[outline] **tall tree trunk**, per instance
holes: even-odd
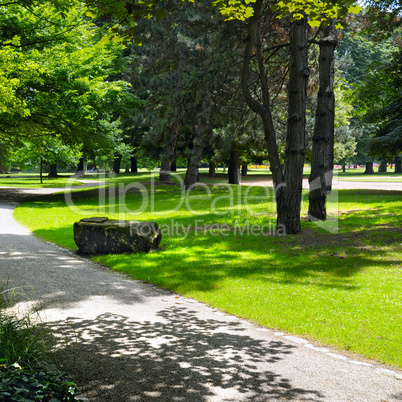
[[[40,163],[40,183],[43,184],[43,161],[41,158]]]
[[[133,153],[130,157],[130,169],[131,173],[138,173],[138,169],[137,158],[136,158]]]
[[[240,183],[239,179],[240,169],[240,162],[239,151],[237,150],[232,150],[230,153],[230,157],[228,171],[228,180],[229,184],[234,184],[238,185]]]
[[[241,166],[241,175],[242,177],[246,177],[248,173],[248,165],[247,163],[243,163]]]
[[[330,140],[329,145],[327,149],[326,166],[327,166],[326,175],[326,194],[330,194],[332,190],[333,175],[334,165],[334,145],[335,143],[334,138],[334,134],[332,134]],[[334,108],[335,110],[335,105]]]
[[[82,156],[79,160],[79,161],[77,165],[77,173],[85,171],[84,170],[84,159]]]
[[[324,36],[319,45],[320,49],[319,62],[319,89],[317,97],[317,101],[313,139],[311,169],[311,173],[309,179],[309,208],[308,212],[309,220],[326,220],[326,199],[327,191],[331,189],[332,185],[333,153],[334,124],[335,110],[334,79],[334,54],[337,43],[337,33],[335,27],[335,22],[332,20],[330,26],[324,28]],[[343,169],[345,169],[345,160],[343,160]]]
[[[115,174],[119,174],[120,173],[120,169],[121,165],[122,155],[116,153],[113,162],[113,171]]]
[[[364,174],[374,174],[373,163],[374,162],[366,162],[366,168]]]
[[[49,164],[49,172],[48,177],[51,178],[56,178],[58,177],[57,168],[57,164],[55,163],[53,164]]]
[[[171,167],[172,162],[175,160],[175,151],[179,130],[179,123],[176,119],[171,126],[172,127],[167,139],[164,149],[163,156],[161,162],[161,167],[160,171],[159,180],[163,182],[167,182],[171,181],[170,175]],[[177,72],[179,77],[175,91],[178,93],[181,91],[183,82],[182,72],[181,70],[184,64],[186,59],[184,54],[179,50],[179,56]]]
[[[193,147],[189,158],[188,163],[186,174],[184,180],[184,188],[187,190],[191,190],[199,179],[199,168],[202,157],[202,153],[204,148],[204,137],[207,131],[208,123],[200,123],[197,127],[196,135],[193,141]]]
[[[387,161],[381,161],[381,162],[378,168],[378,172],[381,173],[386,173],[387,171]]]
[[[289,75],[289,95],[287,145],[285,156],[285,172],[282,171],[276,139],[276,135],[271,112],[269,88],[262,46],[260,27],[260,16],[262,4],[262,0],[257,0],[254,4],[254,13],[249,26],[249,34],[246,40],[241,80],[241,86],[245,101],[251,109],[260,115],[262,119],[270,166],[276,193],[277,215],[277,229],[283,233],[294,234],[300,232],[300,211],[302,191],[304,158],[305,152],[305,115],[308,78],[309,74],[308,65],[307,20],[303,19],[292,23],[290,38],[290,53],[291,57]],[[249,89],[250,67],[254,46],[259,72],[262,102],[258,102],[251,94]]]
[[[308,59],[308,40],[307,42],[308,29],[307,18],[302,19],[291,23],[290,38],[289,92],[288,109],[288,123],[285,156],[285,183],[277,189],[276,195],[277,199],[277,228],[284,227],[287,234],[298,234],[301,230],[300,215],[303,181],[303,172],[305,152],[305,134],[307,91],[308,80],[309,76]]]
[[[401,158],[398,156],[396,156],[394,161],[395,165],[395,168],[394,173],[402,173],[402,167]]]
[[[178,125],[174,124],[169,134],[164,148],[163,157],[161,161],[161,165],[159,177],[159,181],[167,182],[171,181],[170,175],[172,162],[175,160],[175,150],[177,141],[178,133]]]
[[[215,173],[216,165],[214,161],[209,161],[209,168],[208,177],[212,177],[211,178],[215,177]]]
[[[171,164],[170,171],[172,172],[176,172],[177,170],[176,159],[174,159]]]
[[[254,4],[254,14],[250,21],[249,30],[246,40],[246,44],[244,52],[241,79],[241,87],[244,98],[251,110],[260,115],[263,123],[264,137],[268,153],[268,157],[273,178],[274,186],[276,188],[283,183],[284,179],[280,161],[276,138],[276,134],[271,111],[270,98],[270,94],[262,45],[260,27],[260,16],[263,0],[257,0]],[[249,83],[250,79],[250,66],[254,53],[254,48],[256,53],[261,85],[261,91],[262,103],[259,102],[251,95]]]

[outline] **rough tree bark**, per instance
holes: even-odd
[[[374,174],[373,163],[374,162],[366,162],[366,168],[364,174]]]
[[[394,161],[395,165],[395,168],[394,173],[402,173],[402,167],[401,158],[397,156],[396,156]]]
[[[237,184],[237,186],[240,182],[239,178],[240,168],[240,162],[239,151],[237,150],[232,150],[230,153],[230,157],[228,171],[228,180],[229,184]]]
[[[305,153],[305,135],[307,90],[309,74],[308,61],[308,29],[307,18],[292,22],[290,32],[290,52],[288,110],[288,124],[286,141],[285,160],[285,176],[284,185],[277,189],[277,210],[278,214],[277,221],[278,226],[283,225],[287,234],[295,234],[301,232],[300,215],[303,181],[303,172]]]
[[[77,173],[85,171],[84,170],[84,159],[82,156],[79,160],[79,161],[77,165]]]
[[[170,182],[171,180],[170,175],[172,162],[175,160],[175,151],[179,130],[179,124],[177,120],[173,122],[173,123],[165,145],[163,155],[161,159],[161,166],[160,171],[159,180],[165,182]],[[183,53],[179,51],[178,70],[179,72],[183,66],[185,62],[185,57]],[[177,83],[176,92],[180,91],[182,86],[183,80],[179,73],[179,75],[180,77]]]
[[[250,108],[261,116],[263,124],[264,132],[276,195],[277,215],[277,230],[289,234],[294,234],[300,232],[300,210],[302,190],[303,171],[305,148],[305,114],[307,94],[307,86],[309,73],[308,64],[307,22],[305,18],[291,23],[290,44],[289,94],[287,145],[285,156],[285,172],[282,171],[276,139],[276,134],[271,113],[269,88],[262,46],[260,27],[260,14],[263,0],[257,0],[254,4],[254,14],[250,22],[243,60],[243,64],[241,82],[243,94],[246,102]],[[258,66],[261,89],[262,103],[258,102],[251,94],[249,88],[250,65],[254,47]]]
[[[386,173],[387,171],[387,161],[381,161],[381,162],[378,168],[378,172],[381,173]]]
[[[209,168],[208,177],[212,177],[211,178],[215,177],[215,173],[216,165],[214,161],[209,161]]]
[[[160,170],[159,179],[160,181],[167,182],[171,181],[170,175],[172,162],[175,160],[175,151],[178,135],[178,125],[174,124],[170,132],[165,145],[161,162],[161,166]]]
[[[48,177],[51,178],[56,178],[58,177],[57,168],[57,164],[49,164],[49,170]]]
[[[130,157],[130,169],[131,173],[137,173],[138,171],[137,158],[135,156],[135,151]]]
[[[113,171],[115,174],[119,174],[120,172],[122,156],[121,154],[115,154],[115,156],[113,162]]]
[[[193,147],[189,158],[188,163],[186,174],[184,180],[184,189],[191,190],[199,179],[199,168],[202,157],[204,146],[204,138],[207,131],[208,126],[208,122],[198,124],[196,131],[196,135],[193,141]]]
[[[326,175],[326,194],[330,194],[332,190],[333,177],[334,163],[334,154],[335,136],[331,134],[329,145],[327,149],[327,155],[326,159],[327,163],[326,164],[327,168]]]
[[[276,143],[276,134],[271,111],[270,96],[268,81],[266,74],[266,67],[264,62],[261,38],[260,25],[260,16],[263,0],[257,0],[254,5],[254,14],[250,21],[249,30],[244,52],[241,79],[242,92],[248,106],[256,113],[260,115],[263,123],[264,137],[268,153],[273,180],[275,188],[283,182],[284,178],[282,172],[278,149]],[[258,67],[260,75],[261,93],[261,104],[251,95],[249,87],[250,75],[250,66],[255,47],[258,61]]]
[[[309,179],[309,206],[308,215],[310,221],[325,220],[327,216],[326,207],[326,198],[327,192],[332,186],[332,182],[334,131],[335,105],[334,84],[334,59],[335,49],[337,45],[337,32],[335,26],[335,21],[331,21],[330,25],[324,29],[324,34],[322,39],[319,43],[320,52],[319,57],[319,88],[317,97],[317,101],[313,139],[311,167],[311,173]],[[343,162],[343,169],[345,166],[345,159]]]
[[[43,161],[41,158],[40,163],[40,183],[43,184]]]

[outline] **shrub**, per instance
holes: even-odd
[[[74,396],[77,392],[77,388],[74,383],[68,382],[63,380],[60,373],[46,371],[32,368],[23,368],[17,364],[0,366],[0,400],[5,401],[76,401]]]
[[[34,326],[28,316],[19,318],[2,310],[8,303],[2,298],[7,292],[0,292],[0,401],[76,401],[74,396],[77,392],[76,384],[63,380],[61,373],[53,368],[49,363],[50,354],[48,352],[50,338],[48,332]]]

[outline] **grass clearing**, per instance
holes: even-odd
[[[334,216],[338,215],[339,232],[332,234],[305,220],[302,234],[288,237],[263,235],[274,230],[275,216],[275,205],[272,191],[266,188],[214,185],[197,189],[185,198],[178,186],[156,186],[153,192],[148,182],[142,190],[120,197],[114,193],[107,195],[105,204],[100,205],[97,198],[74,200],[75,210],[67,206],[63,200],[44,201],[24,204],[16,208],[15,217],[39,236],[74,250],[72,223],[84,217],[101,216],[118,219],[155,220],[161,227],[166,248],[162,251],[149,254],[127,255],[108,255],[93,257],[96,261],[140,279],[193,298],[268,327],[286,331],[396,366],[402,367],[400,349],[402,334],[400,326],[402,311],[402,200],[400,192],[361,190],[342,190],[328,208]],[[149,181],[150,175],[144,172],[137,180]],[[127,185],[131,177],[118,178],[120,183]],[[305,192],[303,208],[306,214],[308,196]]]
[[[49,178],[45,176],[43,178],[43,184],[41,184],[39,176],[35,175],[23,175],[0,175],[0,186],[22,188],[40,188],[65,187],[71,175],[61,175],[57,178]],[[69,185],[76,186],[82,185],[82,183],[78,181],[72,181]]]

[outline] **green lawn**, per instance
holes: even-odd
[[[66,185],[69,178],[72,174],[59,175],[59,177],[50,179],[46,176],[43,177],[43,184],[40,183],[40,179],[39,175],[35,174],[13,174],[9,175],[0,175],[0,186],[10,187],[27,188],[42,188],[63,187]],[[77,186],[83,183],[74,180],[71,184],[73,186]]]
[[[375,171],[375,174],[371,175],[365,175],[364,172],[365,169],[361,168],[355,169],[348,169],[344,172],[340,169],[335,169],[334,174],[339,180],[344,181],[380,182],[402,182],[402,174],[395,174],[393,169],[385,173],[379,173]]]
[[[42,186],[40,183],[39,175],[31,173],[18,173],[20,174],[0,175],[0,186],[36,188],[64,187],[71,174],[59,174],[60,178],[49,179],[44,174]],[[345,173],[338,169],[334,170],[334,174],[335,178],[341,181],[398,182],[402,182],[402,174],[396,174],[391,171],[384,173],[376,173],[373,175],[363,175],[364,169],[359,168],[355,169],[347,169]],[[151,180],[151,177],[158,177],[158,171],[149,171],[145,169],[141,169],[138,174],[129,174],[123,173],[116,177],[109,174],[88,173],[78,178],[80,180],[98,180],[117,185],[119,183],[129,184],[133,181]],[[241,177],[242,182],[257,180],[272,179],[269,169],[249,169],[247,177]],[[227,183],[227,169],[216,168],[216,179],[209,182],[215,182],[219,179]],[[175,175],[183,177],[185,170],[183,168],[172,174],[174,178]],[[208,172],[208,168],[200,168],[200,174],[206,178]],[[310,168],[305,166],[304,173],[304,177],[308,179],[310,172]],[[73,185],[79,185],[82,183],[75,181]]]
[[[74,250],[72,223],[83,217],[100,215],[123,219],[156,220],[161,227],[166,248],[162,251],[149,254],[96,256],[95,260],[114,269],[193,298],[271,328],[279,329],[397,366],[402,366],[400,347],[402,340],[401,322],[402,308],[401,290],[402,286],[402,193],[361,190],[339,191],[328,206],[334,222],[339,224],[339,233],[330,233],[307,221],[303,221],[303,233],[296,236],[269,236],[259,233],[261,227],[265,234],[274,228],[275,221],[273,195],[265,189],[256,187],[214,186],[199,189],[184,198],[178,186],[156,186],[155,191],[147,198],[149,183],[145,189],[140,186],[141,192],[127,194],[126,198],[112,197],[107,205],[100,205],[97,198],[75,200],[75,210],[67,207],[64,201],[38,202],[21,205],[16,209],[15,217],[41,237]],[[115,187],[128,184],[131,176],[124,176],[113,182]],[[147,182],[151,175],[144,173],[135,178]],[[306,192],[303,206],[305,214],[308,197]],[[207,225],[222,225],[213,227],[209,231]]]

